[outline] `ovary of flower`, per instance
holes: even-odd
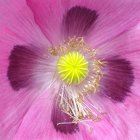
[[[58,72],[60,76],[61,79],[62,77],[62,80],[69,84],[79,84],[80,82],[84,80],[88,73],[88,63],[82,54],[78,52],[74,51],[72,52],[70,52],[66,54],[65,55],[60,57],[58,62],[57,65]]]

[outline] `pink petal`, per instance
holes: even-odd
[[[39,47],[40,46],[48,46],[49,44],[48,40],[46,39],[34,21],[34,18],[31,11],[23,0],[22,0],[19,2],[15,1],[17,0],[12,0],[11,2],[3,1],[0,6],[0,16],[2,20],[0,21],[1,41],[7,43],[10,41],[15,44],[17,45],[19,43],[28,43],[36,45]],[[12,45],[11,43],[11,47],[13,47]]]
[[[28,91],[28,92],[24,90],[20,90],[19,92],[10,92],[10,90],[5,90],[6,92],[9,91],[9,94],[2,94],[2,92],[1,91],[0,98],[1,96],[0,115],[0,130],[1,128],[0,134],[0,138],[3,139],[8,140],[13,138],[18,130],[24,117],[26,113],[30,107],[32,103],[36,98],[38,96],[37,92],[33,91]]]
[[[134,27],[130,30],[125,32],[112,40],[107,42],[104,44],[98,47],[98,53],[99,57],[107,59],[112,57],[113,56],[117,56],[119,55],[120,57],[125,59],[129,61],[130,62],[132,67],[133,67],[133,71],[135,79],[133,85],[135,86],[131,87],[136,90],[137,90],[136,94],[138,94],[140,95],[138,91],[139,88],[140,76],[140,66],[139,62],[140,58],[140,26],[138,23],[138,25]]]
[[[99,89],[98,93],[101,97],[102,98],[104,96],[108,98],[110,98],[110,100],[113,100],[117,102],[122,102],[129,96],[131,96],[131,88],[134,82],[134,77],[133,68],[130,62],[126,59],[122,58],[118,56],[116,58],[115,56],[109,59],[105,59],[106,64],[104,66],[103,71],[104,75],[101,80]]]
[[[104,114],[102,115],[102,119],[100,122],[94,123],[93,127],[93,131],[91,135],[91,137],[96,139],[97,140],[103,140],[101,139],[108,140],[129,140],[127,139],[138,140],[140,137],[139,131],[140,125],[139,118],[140,112],[139,108],[140,102],[140,97],[133,94],[133,96],[132,97],[128,97],[123,103],[114,103],[109,100],[110,99],[100,98],[96,98],[93,102],[93,98],[91,101],[93,103],[91,104],[99,108]]]
[[[88,0],[90,1],[82,0],[75,0],[77,1],[71,0],[67,1],[63,0],[57,1],[44,0],[40,1],[34,0],[27,0],[27,2],[30,7],[34,13],[35,19],[35,20],[42,30],[47,37],[55,44],[63,40],[63,20],[64,16],[67,12],[67,10],[75,6],[79,6],[86,7],[93,10],[97,11],[98,15],[99,15],[97,20],[94,26],[93,25],[92,33],[87,36],[86,38],[88,42],[91,46],[95,46],[104,42],[118,35],[124,31],[130,28],[131,26],[136,25],[140,17],[139,11],[140,4],[139,0],[134,1],[132,0],[126,1],[128,0],[119,0],[121,1],[116,0],[112,1],[113,0],[106,1],[108,0],[104,0],[101,2],[97,0]]]
[[[24,46],[16,45],[12,51],[11,52],[9,59],[9,65],[7,75],[8,78],[10,83],[14,90],[18,91],[19,90],[22,88],[28,87],[32,87],[35,79],[33,78],[34,76],[34,69],[38,66],[35,66],[40,64],[38,64],[39,62],[37,61],[41,61],[43,52],[44,51],[40,52],[40,48],[36,48],[32,46]]]
[[[9,64],[7,72],[7,77],[9,81],[12,88],[17,91],[23,88],[32,89],[37,88],[41,88],[45,83],[45,86],[50,85],[52,80],[52,76],[55,68],[55,59],[50,58],[50,56],[48,59],[48,51],[46,46],[46,48],[33,46],[33,45],[26,46],[24,45],[16,45],[11,52],[11,53],[9,57]],[[47,82],[46,80],[47,78]]]
[[[45,47],[49,46],[49,42],[47,40],[40,31],[38,27],[36,25],[33,20],[33,16],[30,10],[23,1],[18,2],[15,0],[13,0],[9,2],[5,1],[2,1],[0,5],[0,16],[2,20],[0,22],[0,47],[0,68],[1,66],[0,73],[0,79],[1,87],[8,87],[7,74],[7,70],[9,62],[8,58],[9,58],[11,51],[15,45],[28,44],[32,44],[37,46],[40,47],[44,46]]]
[[[51,42],[51,43],[56,44],[58,45],[63,39],[62,35],[62,31],[61,29],[63,17],[63,13],[65,13],[65,8],[63,6],[61,1],[53,0],[40,0],[42,1],[34,0],[27,0],[27,3],[31,9],[33,11],[35,20],[37,24],[38,24],[42,31]]]
[[[125,56],[123,57],[130,61],[133,68],[134,76],[135,76],[134,83],[132,88],[133,92],[137,95],[140,95],[140,91],[139,93],[140,89],[140,85],[139,87],[140,79],[140,62],[139,64],[140,60],[140,51],[136,51],[134,52],[123,55]]]
[[[99,122],[92,122],[94,123],[90,122],[88,125],[90,126],[88,129],[88,126],[85,126],[85,130],[84,128],[83,131],[80,132],[82,133],[85,135],[85,139],[89,140],[95,140],[93,139],[98,140],[113,140],[111,139],[116,140],[118,140],[116,133],[113,127],[107,120],[103,118],[104,119]],[[91,123],[92,124],[92,128],[91,125]],[[120,138],[119,140],[121,140]],[[88,136],[88,139],[87,138]]]
[[[81,135],[80,133],[70,134],[64,134],[60,132],[57,132],[53,125],[51,118],[52,109],[53,103],[53,97],[55,96],[49,96],[53,94],[53,91],[51,90],[49,91],[35,100],[35,101],[30,108],[26,113],[18,130],[16,135],[14,139],[16,140],[21,139],[19,140],[31,139],[48,140],[61,140],[65,139],[67,140],[72,139],[79,140],[83,140]]]
[[[37,26],[33,21],[33,16],[31,12],[24,2],[18,2],[14,0],[8,2],[2,0],[0,7],[0,16],[2,19],[0,22],[0,42],[2,47],[0,47],[0,53],[3,55],[0,55],[0,86],[1,84],[0,93],[0,97],[1,101],[0,108],[0,139],[8,140],[13,139],[17,140],[34,139],[38,138],[39,139],[49,140],[52,139],[56,140],[67,139],[65,140],[73,139],[78,140],[83,139],[94,139],[99,140],[103,139],[108,140],[117,140],[126,139],[135,140],[140,139],[139,130],[140,127],[139,120],[140,113],[139,108],[140,104],[139,100],[139,96],[133,96],[127,99],[124,103],[114,104],[108,100],[104,98],[99,100],[102,107],[104,111],[108,112],[109,118],[108,117],[104,119],[100,122],[93,125],[95,129],[91,134],[86,128],[88,127],[83,128],[83,126],[80,127],[80,132],[73,135],[64,135],[60,133],[56,132],[50,120],[52,108],[52,98],[49,96],[51,92],[49,91],[46,93],[42,94],[35,91],[29,91],[21,90],[18,92],[13,91],[9,84],[7,76],[8,60],[11,50],[14,45],[21,44],[31,44],[44,47],[49,45],[49,43],[41,32]],[[123,26],[114,23],[111,27],[112,32],[105,25],[103,36],[102,34],[100,42],[98,39],[100,31],[95,38],[91,43],[97,44],[110,38],[123,31],[129,27],[127,25],[124,30],[124,26],[131,21],[127,21]],[[48,30],[46,29],[44,33],[51,41],[58,42],[61,40],[62,36],[59,37],[61,34],[59,23],[57,26],[52,26],[52,28]],[[138,61],[139,63],[138,53],[135,55],[130,55],[125,57],[132,57],[133,64],[138,71],[139,69]],[[69,9],[69,3],[71,3],[70,6],[75,6],[77,2],[65,1],[66,3],[59,9],[57,9],[57,12],[62,13],[64,5]],[[133,16],[135,12],[139,14],[137,11],[137,5],[135,9],[133,5],[132,3],[132,9],[134,8],[134,12],[131,11],[131,7],[129,8],[130,12],[130,19],[133,20]],[[52,4],[52,8],[50,13],[47,13],[47,17],[55,11],[55,2],[50,1]],[[86,4],[90,7],[89,3],[85,1],[84,2],[80,0],[79,3]],[[52,25],[56,25],[54,21],[48,18]],[[139,93],[139,89],[135,88],[134,93],[135,94]],[[40,24],[42,31],[44,30],[45,25]],[[56,1],[57,6],[62,4],[58,3],[61,1]],[[127,13],[124,17],[123,19],[128,18]],[[53,19],[58,19],[58,24],[60,19],[57,17]],[[52,35],[49,31],[53,31]],[[39,23],[42,21],[40,18]],[[51,24],[47,24],[50,25],[45,27],[51,26]],[[108,21],[104,22],[108,24]],[[110,34],[108,36],[108,30]],[[37,11],[38,13],[42,13]],[[61,13],[60,17],[62,17]],[[45,20],[43,23],[47,21]],[[50,5],[48,7],[49,9]],[[106,11],[105,14],[106,17]]]
[[[7,76],[7,72],[9,64],[9,58],[11,51],[15,45],[24,44],[33,44],[38,46],[38,47],[42,46],[46,47],[50,45],[48,41],[41,32],[36,24],[35,24],[32,13],[24,1],[20,0],[22,1],[10,0],[12,1],[1,1],[0,8],[0,18],[1,16],[0,25],[0,86],[1,84],[0,91],[0,103],[1,101],[0,108],[0,139],[9,139],[13,136],[19,125],[22,120],[22,117],[26,111],[33,99],[35,94],[34,94],[30,91],[21,90],[17,92],[13,90],[11,86]],[[10,134],[8,135],[9,130]]]
[[[123,32],[128,30],[135,25],[140,21],[140,11],[139,9],[140,5],[140,1],[138,0],[135,1],[135,2],[132,0],[119,0],[121,1],[116,0],[112,1],[113,0],[107,1],[105,0],[101,2],[97,0],[96,2],[95,0],[95,4],[93,4],[99,15],[95,26],[92,32],[92,33],[87,36],[87,42],[92,44],[90,45],[93,47],[97,45],[101,44],[107,41],[112,39],[120,34],[124,33]]]
[[[79,131],[79,129],[78,124],[76,124],[72,123],[73,120],[70,116],[63,112],[59,105],[61,99],[58,97],[57,96],[54,100],[53,107],[51,115],[51,119],[54,127],[56,131],[60,132],[67,135],[67,134],[71,134],[72,135],[77,132]],[[67,122],[70,124],[61,124],[59,123],[64,123]]]
[[[5,94],[8,93],[6,94],[12,93],[8,90],[11,90],[9,86],[9,82],[7,76],[7,71],[9,63],[9,58],[11,51],[15,45],[24,44],[31,44],[39,46],[37,47],[42,47],[42,46],[46,47],[49,46],[49,42],[47,40],[40,31],[38,27],[36,25],[33,20],[33,16],[30,10],[24,1],[17,2],[16,0],[13,0],[9,2],[5,1],[2,1],[0,5],[0,16],[2,20],[0,22],[0,46],[1,44],[0,51],[0,68],[1,66],[0,73],[0,85],[1,83],[0,93],[2,93],[3,89],[7,89],[8,92],[5,92]]]
[[[88,8],[80,6],[75,6],[73,7],[67,11],[65,15],[64,14],[63,24],[66,38],[69,37],[77,36],[78,37],[84,36],[89,33],[90,29],[93,28],[94,24],[96,21],[98,17],[98,15],[96,11],[94,10],[92,10]]]
[[[123,57],[124,55],[128,55],[134,53],[136,53],[140,51],[140,40],[139,42],[140,38],[140,26],[138,23],[137,25],[124,32],[111,40],[110,40],[105,43],[101,45],[95,47],[98,49],[98,53],[99,57],[107,58],[111,58],[110,57],[119,55]]]

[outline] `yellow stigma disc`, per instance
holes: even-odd
[[[58,72],[61,79],[68,84],[78,84],[85,79],[88,73],[88,63],[84,56],[81,53],[74,51],[72,52],[67,53],[59,58],[57,65]]]

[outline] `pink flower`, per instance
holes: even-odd
[[[0,140],[7,140],[75,140],[140,140],[140,110],[139,75],[140,67],[139,63],[140,59],[140,28],[138,24],[140,17],[140,0],[59,0],[2,0],[0,3]]]

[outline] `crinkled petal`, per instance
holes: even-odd
[[[18,2],[14,0],[10,2],[6,1],[2,1],[0,7],[0,16],[2,20],[0,22],[0,32],[1,30],[0,39],[0,46],[1,44],[0,51],[1,55],[0,56],[0,68],[1,66],[0,73],[0,79],[1,89],[0,94],[3,90],[3,88],[5,89],[10,88],[7,74],[9,63],[10,63],[9,58],[14,47],[14,46],[26,44],[27,46],[31,44],[38,47],[45,47],[49,46],[49,42],[47,40],[43,35],[36,24],[34,22],[32,13],[24,1],[22,1]]]
[[[140,12],[139,8],[140,4],[139,0],[134,1],[132,0],[126,1],[128,0],[119,0],[121,1],[113,0],[115,1],[109,0],[110,1],[105,0],[101,1],[95,0],[88,0],[90,1],[82,0],[76,0],[78,1],[71,0],[67,1],[63,0],[56,1],[44,0],[40,1],[34,0],[27,0],[27,2],[30,7],[34,13],[35,19],[37,23],[40,27],[46,36],[54,43],[56,43],[62,41],[63,35],[63,29],[64,27],[63,20],[68,11],[69,10],[74,7],[77,6],[83,7],[96,11],[98,15],[98,17],[92,29],[90,29],[92,32],[88,34],[86,38],[88,43],[92,45],[90,46],[95,46],[100,44],[112,38],[129,29],[129,28],[137,23],[140,17]],[[81,20],[79,20],[79,27],[81,23]],[[89,24],[88,20],[86,24]],[[77,28],[78,31],[81,28]],[[70,22],[76,22],[74,21],[76,20],[72,21]],[[85,21],[82,23],[85,24]],[[37,11],[42,11],[40,12]]]
[[[80,6],[75,6],[71,8],[66,12],[66,13],[63,18],[63,26],[66,37],[71,37],[75,36],[79,37],[84,36],[89,33],[90,29],[93,28],[94,24],[96,21],[98,17],[98,13],[94,10],[84,7]]]
[[[101,96],[105,96],[109,98],[111,99],[109,100],[113,100],[118,102],[122,102],[126,97],[130,95],[131,97],[131,88],[134,82],[134,73],[133,68],[130,62],[126,59],[121,58],[117,57],[114,57],[107,60],[105,60],[104,68],[103,69],[103,73],[104,73],[100,83],[99,89],[98,91]]]
[[[16,45],[19,43],[27,43],[37,45],[38,47],[43,46],[47,46],[49,45],[49,41],[46,39],[42,33],[39,28],[34,21],[34,18],[32,12],[26,4],[25,1],[21,0],[20,2],[13,0],[11,1],[2,1],[0,7],[0,18],[1,16],[0,25],[0,30],[1,32],[0,37],[0,41],[6,43],[11,42]],[[11,48],[13,47],[11,43]],[[8,47],[7,48],[8,50]]]
[[[84,127],[82,123],[81,125],[86,129],[82,129],[84,130],[80,132],[83,133],[85,136],[85,140],[88,136],[88,140],[94,140],[92,139],[99,140],[103,140],[101,139],[110,140],[118,140],[118,138],[114,128],[108,120],[104,117],[103,119],[98,122],[85,122],[86,125]]]
[[[53,94],[54,90],[51,90],[49,91],[35,100],[35,101],[29,109],[27,113],[25,114],[21,124],[16,134],[15,139],[16,140],[18,139],[23,140],[28,139],[51,140],[61,140],[65,139],[67,140],[71,139],[80,140],[85,140],[81,137],[83,136],[79,133],[70,134],[66,134],[59,132],[55,129],[51,118],[51,114],[53,109],[53,106],[54,96],[49,96]]]
[[[10,56],[9,57],[9,65],[7,75],[8,78],[12,88],[15,90],[20,90],[22,88],[28,87],[32,87],[35,79],[34,80],[34,76],[35,70],[33,69],[36,69],[39,62],[41,58],[42,54],[40,51],[40,48],[38,48],[27,46],[22,46],[16,45],[11,52]]]
[[[137,25],[124,32],[120,34],[116,37],[111,40],[110,40],[103,44],[98,46],[96,46],[94,47],[98,49],[98,53],[99,57],[106,58],[110,58],[110,57],[119,55],[123,57],[123,56],[131,54],[130,55],[133,53],[136,53],[140,51],[140,24],[137,24]]]
[[[98,47],[97,46],[98,54],[98,55],[100,58],[109,59],[114,56],[118,56],[130,62],[132,69],[133,67],[133,73],[135,78],[134,81],[133,88],[137,89],[138,92],[139,87],[140,75],[139,77],[140,65],[139,63],[140,59],[140,26],[138,23],[138,25],[134,27],[130,30],[123,33],[118,36],[110,41],[109,41]],[[139,94],[139,92],[136,93]]]
[[[65,140],[73,139],[78,140],[91,139],[102,140],[100,139],[115,140],[126,140],[131,139],[135,140],[140,139],[139,130],[140,126],[139,121],[139,114],[140,116],[139,107],[139,96],[135,96],[129,97],[122,103],[118,103],[114,104],[109,99],[105,98],[97,98],[96,102],[92,102],[93,106],[98,100],[98,102],[102,109],[105,113],[107,117],[100,122],[93,125],[93,131],[87,130],[88,126],[84,129],[80,129],[84,126],[79,125],[80,131],[72,135],[67,135],[56,131],[52,122],[51,117],[53,96],[53,92],[48,91],[48,92],[39,91],[39,92],[27,90],[13,91],[8,80],[7,73],[9,62],[8,58],[9,58],[11,51],[15,45],[22,44],[31,44],[39,46],[37,47],[45,46],[43,47],[50,45],[34,22],[32,22],[33,18],[31,11],[29,10],[24,2],[23,3],[12,0],[12,2],[4,1],[1,2],[0,9],[2,10],[1,15],[2,19],[0,22],[0,27],[2,34],[0,34],[0,42],[2,46],[0,49],[0,53],[3,55],[0,55],[0,86],[1,84],[0,93],[0,97],[1,101],[0,108],[0,139],[10,140],[11,139],[19,140],[32,139],[41,139],[48,140],[52,139],[56,140],[67,139]],[[140,14],[136,11],[138,6],[134,7],[136,1],[132,4],[130,0],[132,7],[122,5],[122,12],[125,6],[130,10],[129,16],[129,21],[127,21],[121,26],[117,25],[121,23],[116,24],[118,20],[114,20],[112,27],[110,21],[106,21],[111,28],[110,30],[106,26],[103,34],[100,40],[102,42],[115,36],[123,31],[129,27],[130,26],[126,26],[124,30],[124,25],[130,25],[128,24],[133,18],[133,16],[135,20],[135,13]],[[53,42],[57,42],[63,36],[59,36],[61,32],[58,27],[62,27],[57,24],[56,28],[47,30],[43,33]],[[79,0],[81,1],[74,2],[76,1],[66,1],[62,5],[67,9],[71,8],[81,2],[82,2],[83,7],[87,2],[90,8],[90,5],[88,2]],[[93,43],[98,44],[99,39],[95,38],[102,32],[100,31],[92,42]],[[128,14],[123,14],[119,10],[118,17],[122,14],[124,20]],[[44,29],[45,25],[39,24],[40,27],[43,32]],[[114,2],[117,10],[120,5]],[[58,34],[53,35],[49,30],[57,33],[58,29]],[[55,6],[55,1],[50,1],[51,4]],[[55,26],[55,22],[50,19],[48,21],[52,22]],[[112,30],[111,35],[108,36],[108,32]],[[59,19],[60,21],[62,16],[60,13],[60,19],[57,18],[59,24]],[[60,1],[56,1],[56,4],[60,5]],[[135,89],[134,93],[136,93],[140,90]],[[133,60],[138,60],[133,55]],[[107,13],[105,11],[105,15],[102,17],[106,17]],[[46,12],[48,15],[52,12]],[[52,10],[56,12],[52,6]],[[63,11],[63,7],[59,12]],[[117,13],[110,11],[114,14],[117,14]],[[48,3],[48,8],[51,7]],[[135,10],[132,12],[131,8]],[[28,11],[30,15],[28,18]],[[39,23],[43,20],[40,19]],[[108,3],[104,6],[108,6]],[[131,16],[131,11],[133,14]],[[113,8],[110,10],[114,10]]]
[[[97,123],[95,124],[98,124],[94,127],[95,131],[91,134],[93,134],[92,137],[94,137],[98,140],[104,139],[117,140],[125,140],[132,139],[137,140],[140,136],[138,132],[140,127],[139,118],[140,111],[139,110],[140,97],[139,90],[140,90],[139,85],[140,78],[139,76],[140,64],[139,66],[140,54],[140,50],[139,31],[139,25],[130,30],[130,31],[125,32],[112,40],[107,42],[106,44],[99,46],[98,50],[101,55],[100,59],[101,58],[110,59],[111,61],[112,56],[116,56],[121,57],[123,61],[124,60],[125,60],[122,65],[118,60],[117,65],[113,62],[110,66],[110,68],[114,71],[110,72],[109,71],[110,77],[106,78],[111,81],[111,75],[114,73],[113,80],[109,85],[105,86],[107,88],[105,94],[108,94],[110,91],[110,87],[114,89],[113,91],[112,89],[112,95],[116,92],[115,96],[117,96],[121,99],[123,97],[125,97],[123,101],[120,102],[122,103],[114,102],[111,95],[110,98],[107,98],[100,94],[97,94],[98,98],[96,95],[89,99],[92,103],[92,106],[96,107],[103,115],[101,122]],[[121,87],[117,88],[118,84],[116,82],[116,87],[114,88],[113,83],[115,80],[121,85],[123,85],[123,81],[128,83],[124,85],[124,89],[127,88],[129,82],[132,82],[129,91],[125,92],[130,96],[125,96],[125,94],[119,95],[120,93]],[[108,61],[105,65],[109,65]],[[120,76],[120,80],[116,77]],[[109,82],[105,81],[105,85]],[[105,74],[103,78],[108,75]],[[104,85],[100,85],[102,89],[102,87]],[[97,134],[100,133],[100,136]],[[122,76],[120,75],[122,72]],[[124,79],[127,78],[129,79]]]
[[[44,46],[42,47],[46,47],[50,45],[49,41],[44,36],[41,32],[37,25],[35,24],[32,13],[26,4],[25,1],[20,0],[22,1],[10,0],[12,1],[1,1],[0,8],[0,18],[1,16],[0,23],[0,75],[0,86],[1,84],[0,91],[0,131],[1,129],[0,139],[11,139],[18,127],[22,119],[21,119],[23,115],[26,111],[33,99],[35,95],[33,91],[28,91],[22,90],[18,91],[14,91],[9,82],[7,74],[9,63],[9,59],[11,52],[13,49],[15,45],[23,45],[33,44],[38,46],[39,47]],[[17,114],[16,115],[12,118],[13,114]],[[21,104],[20,106],[19,108],[19,104]]]
[[[61,110],[59,103],[60,105],[60,98],[56,97],[54,100],[54,102],[52,106],[53,106],[51,117],[51,119],[53,123],[55,130],[62,133],[67,134],[72,134],[78,132],[79,130],[78,124],[72,123],[73,119],[67,114],[62,111],[62,108]]]
[[[108,99],[97,97],[98,95],[95,97],[94,98],[94,99],[90,97],[88,100],[92,105],[93,106],[97,108],[102,114],[102,116],[101,121],[93,123],[93,130],[90,136],[93,138],[95,138],[97,140],[103,140],[101,139],[110,140],[129,140],[127,139],[137,140],[140,138],[139,131],[140,126],[139,117],[140,113],[139,109],[140,101],[140,97],[135,95],[135,92],[134,95],[131,97],[126,98],[126,100],[122,103],[114,103]],[[86,132],[88,136],[88,134],[90,133]]]
[[[23,44],[29,46],[27,45],[33,44],[34,46],[41,47],[45,47],[49,46],[49,42],[47,40],[43,35],[36,24],[35,23],[33,19],[33,16],[30,10],[27,6],[25,2],[23,1],[18,2],[13,0],[13,1],[10,2],[6,1],[2,1],[0,7],[0,16],[2,20],[0,22],[0,32],[1,30],[0,39],[0,63],[0,68],[1,66],[0,73],[0,83],[2,88],[1,89],[0,94],[3,90],[3,86],[5,88],[9,88],[9,83],[8,79],[7,74],[9,63],[9,58],[14,47],[14,46]]]
[[[7,76],[9,81],[12,88],[17,91],[23,88],[29,88],[31,89],[36,88],[40,88],[44,86],[45,85],[47,89],[53,78],[53,73],[55,70],[55,59],[48,58],[49,56],[47,49],[42,47],[27,46],[21,45],[16,45],[11,52],[10,56],[9,57],[9,64],[7,72]],[[47,78],[47,82],[46,80]]]
[[[133,93],[137,94],[135,95],[140,95],[140,91],[139,93],[140,89],[140,85],[139,87],[140,79],[140,62],[139,64],[140,60],[140,51],[134,51],[136,52],[128,53],[127,55],[127,52],[124,56],[124,58],[130,61],[133,68],[133,72],[135,77],[133,87],[132,86]]]
[[[6,92],[4,94],[4,92],[0,94],[1,101],[0,110],[1,110],[0,115],[0,130],[1,128],[0,135],[0,139],[10,140],[14,138],[16,133],[18,130],[22,122],[25,115],[28,111],[28,110],[34,101],[37,97],[39,93],[32,90],[33,91],[27,90],[29,91],[23,90],[18,91],[20,92],[12,92],[8,89],[9,90],[2,90]],[[6,93],[9,92],[9,94]]]
[[[62,25],[63,15],[65,12],[65,8],[63,6],[61,1],[59,0],[40,0],[42,1],[34,0],[27,0],[27,3],[33,12],[34,14],[34,18],[36,22],[39,26],[42,31],[47,37],[51,43],[56,44],[60,43],[63,39],[62,32]]]

